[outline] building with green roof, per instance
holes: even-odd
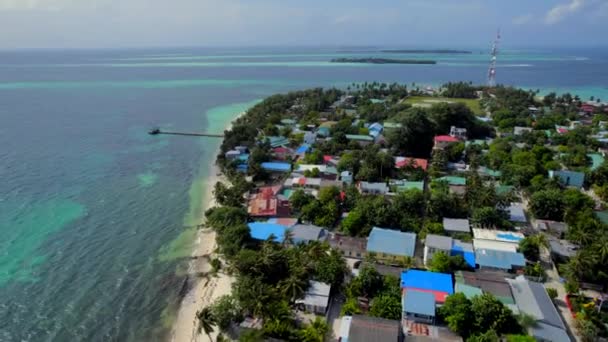
[[[483,293],[483,291],[479,288],[461,283],[456,282],[455,287],[455,292],[458,293],[462,293],[467,297],[465,298],[471,299],[476,296],[484,294]]]
[[[405,191],[413,189],[418,189],[416,190],[424,191],[424,181],[405,181],[396,186],[397,192]]]
[[[385,130],[392,129],[398,129],[402,127],[403,126],[399,123],[389,122],[385,122],[384,121],[383,126]]]
[[[507,194],[511,192],[515,189],[515,187],[510,185],[503,185],[497,184],[495,188],[496,192],[498,195],[502,195]]]
[[[592,163],[591,167],[589,168],[593,171],[597,169],[603,164],[605,160],[603,156],[601,154],[597,153],[591,153],[586,155],[591,159]]]
[[[462,186],[466,185],[466,178],[457,176],[446,176],[442,177],[435,179],[439,181],[444,181],[448,183],[449,185],[453,185]]]

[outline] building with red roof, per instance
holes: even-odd
[[[595,112],[596,106],[592,104],[584,103],[586,104],[582,104],[580,110],[581,108],[581,111],[587,114],[592,114]]]
[[[434,137],[434,148],[437,149],[443,149],[450,145],[450,144],[459,142],[460,141],[458,138],[448,135],[440,135]]]
[[[251,217],[284,217],[289,216],[290,213],[289,200],[280,195],[281,185],[260,188],[258,192],[252,195],[249,200],[248,207],[248,212]]]
[[[410,290],[414,290],[420,292],[432,293],[434,295],[436,302],[440,304],[445,302],[446,297],[454,293],[454,288],[451,274],[438,273],[434,272],[411,269],[410,270],[402,272],[401,279],[401,287],[404,293]]]
[[[285,147],[277,147],[272,150],[274,158],[278,160],[287,160],[293,153],[294,152],[290,149]]]
[[[415,158],[403,157],[395,157],[395,167],[398,168],[402,168],[410,166],[415,168],[419,168],[425,171],[427,170],[428,166],[428,160],[426,159]]]

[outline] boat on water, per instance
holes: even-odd
[[[161,134],[160,133],[160,128],[153,128],[148,131],[148,134],[153,135]]]

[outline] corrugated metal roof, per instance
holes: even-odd
[[[271,147],[277,147],[287,145],[289,144],[289,139],[285,137],[281,136],[271,136],[267,137],[271,145]]]
[[[530,333],[533,337],[547,341],[558,342],[572,342],[569,336],[565,330],[540,322],[536,322],[538,323],[530,329]]]
[[[483,293],[483,291],[479,288],[461,283],[456,283],[455,286],[455,292],[458,293],[462,293],[469,299],[473,298],[475,296],[484,294]]]
[[[271,171],[289,172],[291,170],[291,166],[289,163],[275,162],[263,162],[265,163],[261,163],[261,167],[266,170]]]
[[[351,321],[350,330],[348,338],[348,342],[359,342],[382,341],[398,341],[399,335],[400,322],[396,320],[391,320],[380,318],[358,315],[354,315]]]
[[[510,221],[523,223],[527,222],[525,213],[523,208],[523,204],[519,203],[510,203],[510,205],[508,209],[510,218]]]
[[[356,140],[373,142],[374,140],[371,136],[365,135],[357,135],[347,134],[346,137],[349,140]]]
[[[466,185],[466,178],[462,177],[454,176],[446,176],[436,179],[440,181],[444,181],[448,182],[449,185]]]
[[[302,144],[301,147],[300,145],[296,151],[297,154],[302,154],[308,152],[310,149],[311,148],[309,144]]]
[[[413,290],[406,290],[402,302],[402,307],[404,312],[429,316],[435,316],[435,310],[436,302],[435,297],[432,293]]]
[[[423,290],[436,291],[443,292],[449,294],[453,294],[452,274],[439,273],[427,271],[410,269],[410,270],[402,272],[401,277],[401,288],[411,288]]]
[[[282,242],[284,238],[284,233],[287,228],[280,224],[264,222],[252,222],[248,224],[251,233],[251,237],[258,240],[264,240],[268,239],[271,235],[275,236],[277,242]]]
[[[553,303],[548,295],[544,286],[540,283],[529,281],[524,276],[520,276],[514,279],[507,279],[513,293],[515,301],[521,312],[524,312],[535,317],[536,319],[559,328],[564,328],[564,325]]]
[[[475,254],[476,259],[476,263],[481,267],[489,267],[501,269],[506,270],[511,270],[514,266],[521,267],[525,267],[525,260],[524,255],[520,253],[508,251],[503,251],[488,249],[476,249]]]
[[[359,183],[359,187],[362,191],[366,192],[370,191],[384,193],[388,193],[389,191],[389,187],[385,184],[387,183],[372,183],[363,181]]]
[[[449,251],[451,250],[453,242],[451,237],[441,236],[440,235],[428,234],[425,239],[425,246],[442,250]]]
[[[316,241],[320,239],[325,236],[324,229],[320,227],[312,225],[305,225],[299,224],[292,227],[291,230],[293,233],[293,238],[294,242],[298,243],[299,242]]]
[[[584,185],[585,173],[566,170],[561,170],[555,171],[551,170],[549,173],[549,178],[558,177],[561,183],[566,186],[570,186],[580,188]]]
[[[471,231],[469,221],[468,219],[443,218],[443,224],[444,230],[454,232],[461,232],[470,233]]]
[[[453,243],[451,252],[451,256],[461,255],[465,261],[470,267],[475,268],[476,264],[475,255],[472,243],[468,243],[457,240],[453,240]]]
[[[397,191],[404,191],[408,190],[415,189],[422,191],[424,190],[424,181],[406,181],[397,186]]]
[[[592,164],[590,168],[593,171],[600,167],[604,162],[604,158],[601,154],[597,153],[586,154],[592,160]]]
[[[408,256],[412,257],[414,253],[416,241],[416,233],[407,233],[389,229],[374,227],[369,236],[367,246],[367,251],[399,256]]]

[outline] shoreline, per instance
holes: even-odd
[[[217,246],[215,232],[209,228],[197,229],[191,253],[192,260],[188,264],[187,275],[192,281],[192,285],[180,301],[176,316],[171,331],[169,341],[176,342],[207,341],[208,337],[204,334],[196,334],[196,312],[205,307],[213,304],[215,300],[222,296],[230,294],[233,278],[219,271],[216,276],[204,277],[198,276],[199,273],[211,272],[210,259],[216,256],[214,252]],[[213,188],[217,181],[226,182],[214,160],[209,169],[209,175],[200,183],[204,190],[201,202],[201,215],[200,222],[204,222],[204,214],[206,210],[217,205],[213,193]],[[226,125],[225,130],[230,130],[233,122],[245,114],[245,112],[241,112]],[[210,336],[216,340],[218,333],[216,327]],[[220,150],[219,145],[213,156],[217,156]]]

